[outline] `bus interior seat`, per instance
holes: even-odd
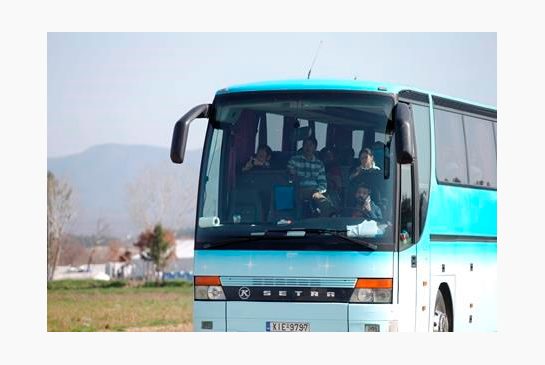
[[[297,141],[301,141],[305,139],[310,136],[312,132],[309,126],[303,126],[305,127],[300,127],[295,130],[295,140]]]
[[[294,187],[291,185],[275,185],[273,188],[273,193],[274,199],[273,201],[275,210],[291,210],[295,209],[295,200]]]
[[[253,170],[246,172],[241,173],[237,181],[237,186],[240,188],[246,187],[247,188],[272,188],[272,185],[287,182],[287,174],[285,168],[279,169],[274,169],[259,169]]]
[[[344,147],[340,148],[337,148],[335,152],[339,165],[344,166],[349,166],[352,164],[354,153],[354,149],[351,147]]]
[[[234,222],[234,216],[236,215],[240,216],[240,223],[254,223],[263,221],[263,208],[259,192],[254,189],[236,189],[232,192],[232,196],[229,220]]]
[[[278,170],[266,169],[262,169],[258,170],[250,171],[241,174],[241,175],[237,182],[237,189],[256,190],[260,200],[264,218],[266,218],[271,207],[271,197],[273,186],[287,184],[288,180],[287,174],[285,169]]]
[[[291,157],[292,153],[293,152],[287,151],[273,151],[270,162],[271,168],[271,169],[276,170],[285,170],[287,165],[287,163]]]
[[[341,166],[339,167],[341,174],[341,183],[342,181],[340,195],[341,193],[341,204],[345,205],[346,199],[347,188],[350,184],[349,177],[351,169],[351,167],[349,166]]]
[[[275,222],[281,219],[294,219],[296,215],[297,208],[295,198],[295,189],[293,185],[273,185],[272,191],[271,208],[269,212],[268,221]]]

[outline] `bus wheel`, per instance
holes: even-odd
[[[440,289],[437,294],[435,306],[434,315],[433,332],[450,332],[450,325],[445,303],[442,292]]]

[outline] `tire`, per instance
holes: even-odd
[[[448,314],[446,307],[445,301],[441,290],[439,290],[437,294],[435,305],[434,314],[433,332],[451,332],[451,321]]]

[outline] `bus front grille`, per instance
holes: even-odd
[[[242,277],[224,276],[220,278],[223,286],[239,286],[274,287],[314,287],[337,288],[352,288],[355,286],[356,278],[311,278],[289,277]]]

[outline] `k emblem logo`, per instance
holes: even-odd
[[[241,287],[238,292],[240,299],[245,300],[249,298],[251,293],[250,294],[250,289],[246,287]]]

